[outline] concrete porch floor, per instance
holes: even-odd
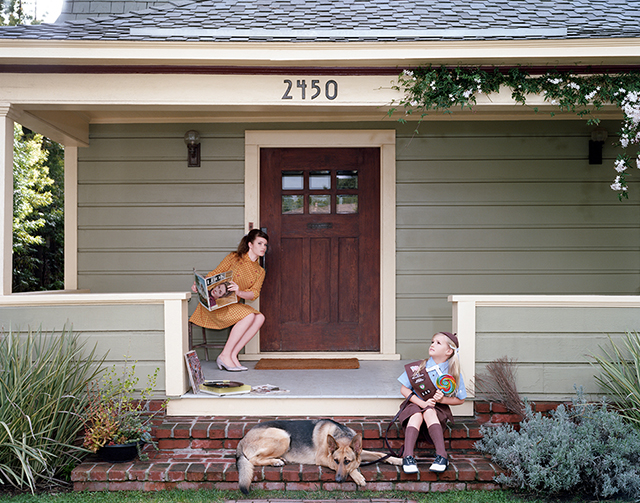
[[[242,395],[219,397],[201,393],[196,396],[190,391],[179,399],[170,400],[168,410],[168,415],[211,415],[262,416],[266,415],[285,416],[341,416],[345,417],[395,415],[402,400],[400,385],[396,378],[404,371],[404,365],[414,360],[378,361],[362,360],[358,369],[322,370],[255,370],[256,361],[245,361],[241,362],[250,370],[242,372],[230,372],[218,369],[215,360],[208,361],[201,359],[201,365],[205,378],[209,380],[220,380],[225,379],[242,382],[253,387],[269,384],[288,391],[265,394],[251,393]],[[464,416],[473,415],[473,404],[469,401],[454,410],[454,414]]]

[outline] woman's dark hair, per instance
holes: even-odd
[[[247,234],[243,237],[239,244],[237,251],[237,255],[240,257],[244,256],[245,254],[249,252],[249,243],[253,243],[257,238],[263,238],[269,241],[268,235],[261,230],[256,228],[252,230]]]

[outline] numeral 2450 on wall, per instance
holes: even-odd
[[[333,100],[337,98],[338,94],[338,83],[334,80],[329,80],[321,86],[321,81],[315,79],[310,81],[309,85],[305,79],[299,80],[301,79],[296,80],[295,90],[293,80],[285,79],[283,83],[287,86],[282,98],[283,100],[296,99],[295,95],[300,97],[298,99],[305,100],[309,98],[313,100],[323,95],[324,91],[324,97],[329,100]]]

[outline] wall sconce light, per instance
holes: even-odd
[[[607,130],[601,127],[596,127],[591,133],[591,140],[589,140],[589,164],[603,164],[603,159],[602,157],[603,153],[603,147],[604,143],[608,136]]]
[[[198,132],[194,130],[188,130],[184,136],[184,140],[187,146],[188,150],[188,167],[201,167],[200,141],[200,137]]]

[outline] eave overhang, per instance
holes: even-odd
[[[0,39],[0,65],[38,66],[59,67],[74,66],[155,67],[169,72],[171,68],[200,69],[208,67],[271,68],[283,67],[318,68],[361,68],[394,69],[412,67],[428,64],[438,65],[503,66],[640,66],[640,39],[618,38],[602,39],[560,40],[521,40],[487,41],[478,40],[413,42],[261,42],[182,42],[38,40],[12,39]]]

